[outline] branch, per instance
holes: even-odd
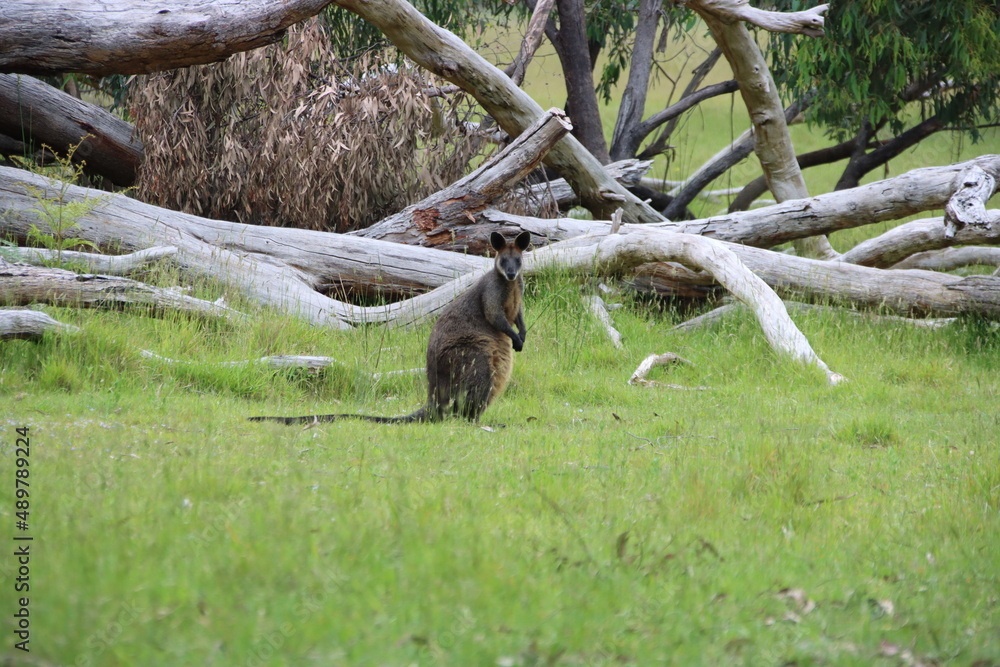
[[[654,114],[634,127],[631,133],[635,135],[635,149],[650,134],[664,124],[674,119],[701,102],[714,97],[735,92],[740,88],[735,78],[727,81],[706,86],[682,98],[676,103]],[[640,155],[644,159],[651,158],[647,150]],[[663,150],[667,149],[664,145]]]
[[[716,47],[709,54],[693,71],[690,79],[681,95],[681,102],[694,93],[710,73],[721,57],[722,53],[721,49]],[[649,144],[646,148],[638,157],[645,159],[661,154],[667,150],[667,142],[677,125],[676,117],[667,121],[667,125],[655,140]]]
[[[172,246],[166,247],[155,247],[124,255],[105,255],[73,251],[62,251],[61,256],[63,263],[82,264],[91,272],[110,275],[123,276],[152,264],[159,260],[177,254],[177,248]],[[20,260],[37,266],[60,260],[60,253],[54,250],[28,247],[11,248],[18,256]]]
[[[5,303],[16,305],[27,305],[35,303],[46,303],[79,307],[120,307],[126,305],[147,305],[159,309],[172,310],[216,317],[242,317],[242,314],[223,305],[186,296],[175,291],[156,287],[124,278],[92,274],[82,275],[62,269],[34,267],[22,264],[11,264],[0,258],[0,290],[4,295]]]
[[[956,245],[989,245],[1000,244],[1000,211],[983,211],[986,224],[970,225],[957,230],[953,236],[948,236],[944,219],[940,217],[904,223],[876,237],[863,241],[841,256],[838,261],[881,268],[898,267],[907,258],[916,254],[950,247]]]
[[[794,33],[814,37],[824,36],[824,15],[830,4],[822,4],[807,10],[796,12],[782,12],[761,10],[750,6],[748,0],[682,0],[680,4],[685,4],[696,11],[709,13],[728,23],[743,21],[772,32]]]
[[[734,141],[707,161],[670,193],[675,199],[663,214],[669,219],[680,218],[684,210],[696,196],[717,178],[747,157],[755,148],[755,137],[752,129],[748,129]],[[784,112],[785,122],[790,122],[799,115],[810,101],[803,101],[790,105]]]
[[[969,266],[1000,266],[1000,248],[993,247],[967,246],[968,247],[948,248],[923,252],[912,255],[893,266],[894,269],[916,269],[940,271],[948,271]]]
[[[707,271],[734,296],[752,308],[771,347],[782,356],[822,369],[831,384],[836,384],[845,378],[830,370],[815,353],[804,336],[790,319],[781,301],[765,282],[746,269],[733,253],[737,247],[690,235],[666,233],[633,224],[631,233],[574,239],[536,250],[527,255],[526,268],[532,272],[550,266],[580,270],[597,270],[616,274],[646,262],[676,261],[691,267]]]
[[[556,0],[540,0],[535,6],[518,54],[513,63],[506,68],[505,72],[516,85],[520,86],[525,76],[527,66],[540,45],[551,10]]]
[[[154,3],[137,3],[130,0],[102,0],[97,5],[91,0],[5,0],[0,9],[0,72],[31,74],[56,74],[75,72],[101,76],[116,74],[140,74],[220,61],[235,53],[254,49],[280,40],[288,26],[319,13],[331,0],[217,0],[207,3],[200,0],[165,0]]]
[[[985,204],[996,190],[997,182],[996,178],[977,166],[971,166],[962,176],[961,185],[949,200],[945,208],[945,238],[953,238],[958,230],[967,225],[978,226],[990,230],[992,222],[985,209]]]

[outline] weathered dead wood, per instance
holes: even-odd
[[[1000,248],[994,247],[968,246],[967,247],[949,248],[922,252],[909,256],[892,267],[898,269],[918,269],[938,271],[947,271],[970,266],[1000,266]]]
[[[973,166],[962,174],[961,184],[949,201],[945,209],[945,238],[953,238],[958,230],[967,225],[982,226],[989,230],[991,224],[987,219],[985,206],[986,202],[996,190],[997,180],[978,166]]]
[[[138,3],[127,0],[57,0],[42,2],[35,0],[5,0],[0,6],[0,72],[35,74],[85,73],[100,76],[115,74],[140,74],[220,61],[233,54],[270,44],[281,39],[287,26],[319,13],[331,0],[215,0],[209,3],[193,0],[166,0],[155,3]]]
[[[335,0],[336,4],[360,16],[382,31],[395,46],[421,66],[458,85],[475,98],[510,136],[517,136],[538,119],[542,112],[541,107],[502,72],[476,53],[454,34],[434,24],[404,0]],[[601,167],[601,163],[570,135],[565,137],[546,154],[545,162],[569,181],[585,206],[598,217],[608,217],[619,206],[624,207],[626,219],[635,222],[649,222],[663,220],[662,216],[609,177]]]
[[[704,20],[731,66],[752,121],[754,136],[754,149],[758,157],[769,188],[778,202],[808,197],[808,193],[789,134],[784,111],[771,72],[756,42],[742,21],[752,21],[759,26],[786,32],[797,32],[815,36],[822,35],[824,5],[805,12],[795,13],[765,12],[752,8],[746,0],[690,0],[686,3]],[[826,238],[798,239],[795,246],[799,254],[828,259],[838,256]]]
[[[725,241],[758,247],[769,247],[797,239],[899,218],[930,210],[943,208],[962,184],[965,172],[976,167],[995,177],[1000,175],[1000,155],[986,155],[966,162],[948,166],[922,168],[894,177],[855,188],[818,195],[804,199],[787,201],[772,206],[691,221],[658,223],[647,225],[623,225],[623,229],[648,228],[702,235]],[[588,233],[606,233],[608,221],[584,221],[564,218],[545,220],[514,215],[487,208],[481,216],[485,221],[503,225],[512,231],[521,228],[552,240],[560,240]],[[981,226],[969,226],[957,234],[955,243],[982,243],[988,232],[983,224],[983,231],[973,231]],[[992,221],[991,212],[985,222]]]
[[[490,268],[488,259],[429,249],[298,229],[257,227],[204,219],[170,212],[115,195],[79,219],[78,236],[104,246],[112,245],[127,250],[166,244],[179,248],[175,260],[182,268],[217,279],[261,302],[293,312],[314,323],[343,328],[356,323],[381,321],[400,326],[432,317]],[[688,235],[669,234],[640,226],[626,238],[620,235],[593,241],[591,248],[579,247],[542,249],[542,263],[557,261],[574,270],[592,272],[595,260],[601,269],[620,272],[648,261],[676,260],[709,271],[738,297],[753,303],[769,342],[781,353],[826,368],[788,317],[774,293],[731,258],[731,252],[720,243]],[[314,288],[321,276],[351,275],[353,268],[370,283],[376,282],[390,264],[396,273],[407,263],[411,279],[417,276],[424,286],[443,275],[455,278],[430,292],[405,301],[376,307],[356,307],[319,294]],[[0,168],[0,204],[10,211],[0,223],[2,233],[25,236],[35,218],[34,203],[25,186],[27,180],[44,187],[46,179],[7,168]],[[69,186],[67,197],[84,198],[87,190]],[[530,268],[534,253],[528,254]]]
[[[904,223],[876,237],[863,241],[842,255],[838,261],[882,268],[896,266],[900,268],[918,268],[897,266],[909,256],[928,251],[941,249],[956,245],[985,245],[1000,244],[1000,210],[985,211],[977,224],[965,225],[958,229],[949,238],[945,219],[938,217]]]
[[[608,336],[615,348],[619,349],[623,348],[621,335],[614,326],[609,313],[607,305],[601,297],[596,295],[592,295],[583,297],[583,302],[588,311],[595,317]]]
[[[507,192],[538,165],[544,154],[572,128],[568,118],[560,109],[550,109],[501,152],[492,157],[472,173],[444,189],[364,230],[354,233],[360,237],[432,247],[445,245],[450,248],[484,255],[489,245],[484,236],[459,236],[455,232],[475,220],[475,215]]]
[[[516,85],[521,86],[528,65],[541,43],[544,36],[545,26],[554,4],[555,0],[538,0],[534,8],[518,54],[513,63],[505,69],[505,72]]]
[[[965,313],[1000,319],[1000,279],[993,277],[971,277],[963,279],[956,276],[927,271],[906,271],[882,270],[845,263],[814,260],[726,242],[725,247],[735,254],[755,273],[780,294],[789,298],[801,298],[852,303],[858,308],[875,309],[882,308],[901,315],[935,316],[950,316]],[[594,245],[611,227],[608,221],[570,221],[566,219],[551,221],[516,216],[489,211],[488,215],[516,229],[538,229],[542,235],[563,240],[559,245],[565,247]],[[672,238],[687,238],[691,235],[672,232],[677,225],[622,225],[618,236],[627,238],[634,234],[665,234]],[[691,268],[702,269],[707,267],[677,259],[666,258],[649,261],[677,261]]]
[[[135,134],[132,125],[95,105],[82,101],[30,76],[0,74],[0,132],[23,143],[30,153],[44,144],[58,153],[64,154],[73,146],[77,146],[73,156],[74,162],[84,162],[86,173],[102,175],[116,185],[130,186],[134,184],[138,167],[144,155],[142,143]]]
[[[880,323],[903,324],[919,328],[936,329],[942,328],[954,322],[956,318],[914,318],[874,314],[870,312],[850,310],[846,308],[804,303],[785,300],[785,306],[791,312],[801,313],[814,312],[823,312],[843,314],[859,319]],[[747,309],[740,303],[729,303],[714,309],[708,312],[675,325],[672,330],[684,331],[701,329],[712,326],[733,313]]]
[[[255,359],[213,363],[212,365],[226,367],[241,367],[261,365],[276,370],[299,369],[305,370],[311,373],[316,373],[332,366],[345,366],[337,358],[322,356],[285,355],[273,355]],[[139,350],[140,356],[170,365],[180,365],[196,363],[202,363],[168,358],[148,350]],[[426,372],[425,367],[368,374],[376,380],[386,377],[401,375],[422,374]]]
[[[151,248],[124,255],[105,255],[74,251],[62,251],[61,259],[64,264],[82,265],[90,272],[108,275],[123,276],[145,268],[159,260],[177,254],[177,248],[172,246]],[[11,248],[20,261],[38,266],[60,260],[60,253],[54,250],[28,247]]]
[[[745,21],[768,31],[801,34],[814,37],[823,36],[825,20],[823,16],[830,4],[821,4],[807,10],[796,12],[785,12],[761,10],[751,6],[747,0],[684,0],[679,4],[684,4],[701,13],[708,12],[727,22]]]
[[[539,249],[526,255],[526,271],[533,271],[546,266],[619,274],[647,262],[676,261],[691,267],[707,271],[735,297],[752,308],[770,345],[778,354],[823,369],[832,385],[842,381],[844,377],[830,370],[816,354],[804,336],[789,318],[781,301],[765,283],[746,269],[733,255],[738,247],[687,234],[667,233],[641,226],[631,226],[632,232],[603,236],[591,236],[569,240]],[[766,251],[758,251],[770,255],[776,254]]]
[[[817,261],[744,246],[729,246],[745,265],[782,295],[791,299],[813,299],[825,302],[851,303],[856,308],[882,310],[905,316],[953,316],[963,314],[976,314],[1000,320],[1000,277],[984,276],[961,277],[937,272],[914,270],[885,270],[838,262]]]
[[[13,309],[0,308],[0,340],[16,339],[35,340],[42,338],[46,332],[61,333],[72,333],[80,330],[77,327],[59,322],[43,312],[33,310]]]
[[[61,269],[37,267],[23,264],[11,264],[0,258],[0,297],[4,305],[19,306],[40,303],[81,307],[98,307],[111,308],[129,305],[142,305],[164,310],[178,311],[217,317],[241,317],[240,313],[222,305],[190,297],[171,290],[156,287],[125,278],[92,274],[79,274]]]
[[[560,178],[547,182],[533,184],[530,188],[531,197],[544,203],[550,203],[560,210],[564,210],[580,204],[579,198],[565,179]],[[652,160],[627,159],[605,165],[604,170],[613,178],[625,187],[640,185],[643,180],[643,176],[653,164]]]
[[[698,387],[690,388],[673,384],[666,384],[655,381],[648,380],[648,376],[654,367],[676,364],[694,365],[690,361],[670,352],[661,354],[650,354],[640,363],[627,382],[632,385],[639,385],[649,387],[663,387],[675,389],[684,389],[707,390],[707,387]]]

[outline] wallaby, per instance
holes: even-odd
[[[457,415],[476,422],[488,406],[504,389],[512,373],[514,351],[522,351],[526,333],[522,303],[523,284],[521,256],[530,243],[530,232],[523,232],[509,245],[500,233],[494,231],[489,240],[497,253],[493,269],[446,307],[431,332],[427,352],[426,370],[428,383],[428,397],[426,405],[409,415],[392,417],[344,414],[336,415],[309,415],[297,417],[250,417],[252,421],[270,420],[291,424],[354,418],[383,423],[438,421],[449,415]]]

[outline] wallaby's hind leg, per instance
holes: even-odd
[[[458,415],[473,421],[477,421],[492,399],[493,385],[489,354],[484,350],[472,348],[465,348],[460,350],[453,349],[437,358],[435,365],[435,381],[431,399],[442,412]]]

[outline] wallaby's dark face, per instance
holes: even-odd
[[[508,244],[502,235],[497,232],[493,232],[490,237],[491,245],[497,252],[495,263],[495,270],[507,281],[515,281],[519,277],[522,267],[522,253],[530,245],[530,232],[522,232],[515,240],[514,244]]]

